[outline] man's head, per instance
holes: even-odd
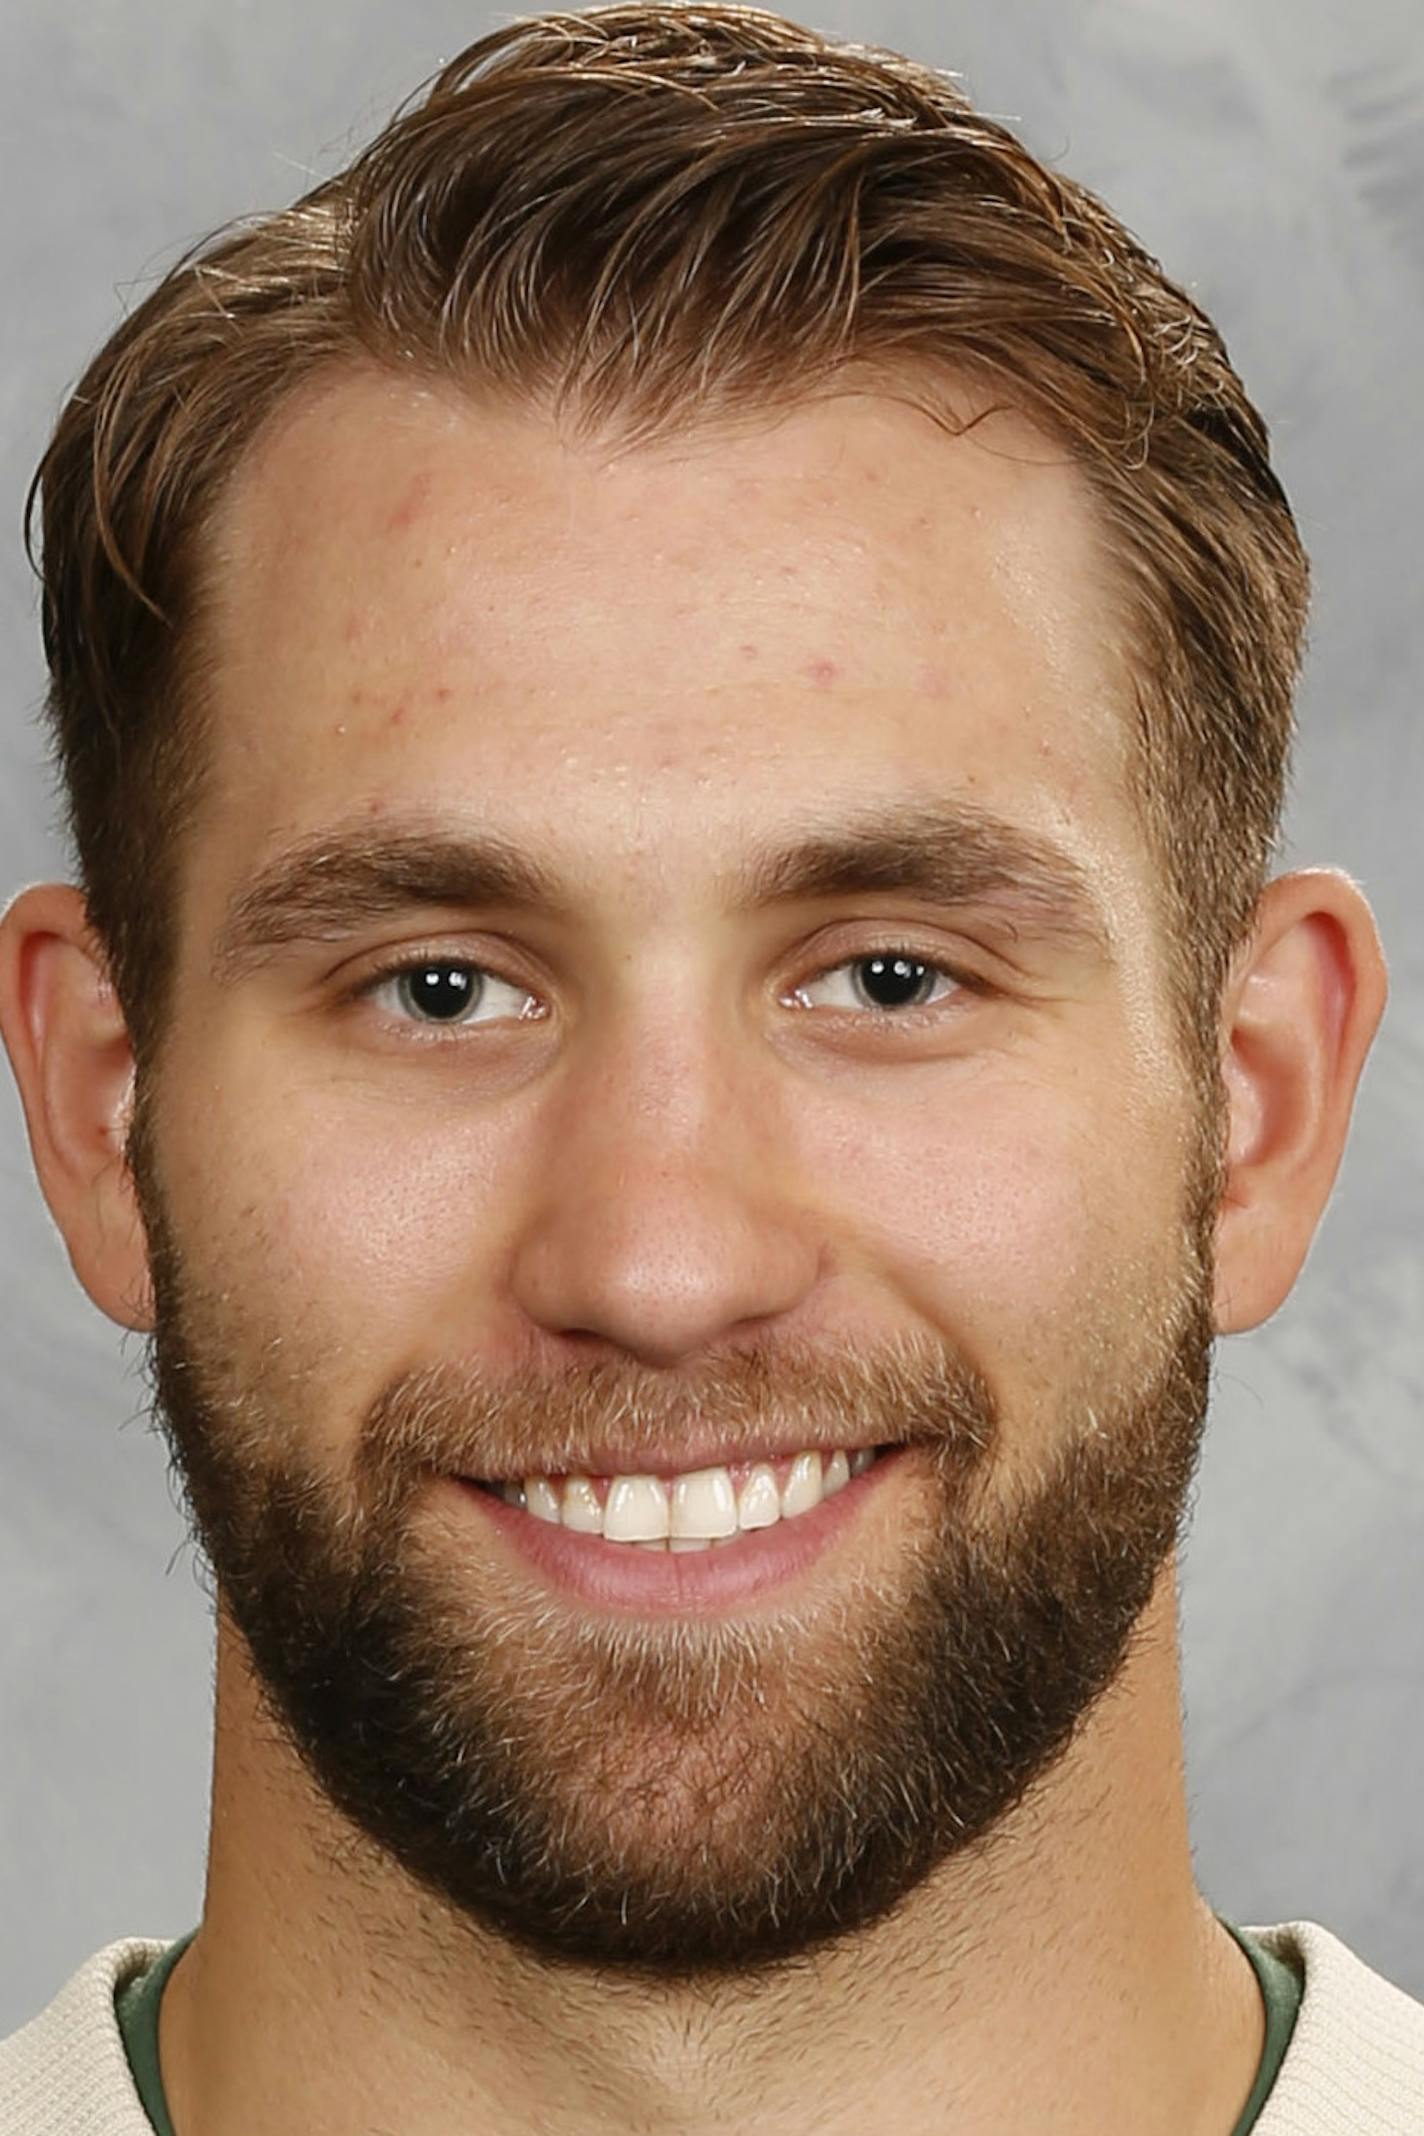
[[[214,808],[184,910],[174,1017],[132,1143],[156,1294],[158,1387],[225,1601],[328,1791],[435,1887],[551,1954],[672,1969],[769,1962],[885,1910],[932,1864],[981,1840],[1041,1772],[1116,1668],[1174,1537],[1205,1402],[1216,1123],[1179,1060],[1092,561],[1092,517],[1071,470],[1002,418],[956,441],[898,403],[847,395],[744,433],[622,453],[565,445],[547,423],[376,378],[326,392],[262,441],[220,515],[226,587],[213,619]],[[901,1447],[915,1479],[876,1475],[880,1508],[800,1583],[715,1611],[585,1609],[521,1582],[447,1479],[699,1469],[709,1440],[716,1464],[770,1450]],[[877,951],[919,962],[918,988],[871,969]]]
[[[153,1338],[157,1388],[229,1619],[319,1789],[367,1839],[462,1913],[549,1956],[678,1974],[775,1963],[886,1913],[942,1863],[979,1853],[1058,1764],[1121,1670],[1169,1560],[1200,1438],[1212,1329],[1263,1318],[1290,1286],[1327,1190],[1380,991],[1362,904],[1338,878],[1260,886],[1279,794],[1304,568],[1253,417],[1209,328],[1105,216],[908,63],[842,56],[767,16],[626,8],[522,26],[480,46],[332,189],[191,267],[135,317],[67,415],[45,476],[49,636],[89,900],[36,891],[6,923],[0,1001],[45,1184],[92,1296]],[[477,1482],[719,1466],[762,1453],[896,1449],[805,1522],[806,1561],[716,1603],[706,1573],[656,1571],[658,1606],[596,1596],[602,1540],[563,1578]]]

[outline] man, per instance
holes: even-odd
[[[1372,918],[1352,882],[1323,869],[1266,880],[1283,787],[1307,570],[1260,424],[1212,327],[1104,209],[970,109],[945,76],[738,8],[625,5],[519,23],[475,44],[340,177],[179,266],[101,351],[63,415],[40,473],[51,709],[82,881],[25,890],[0,934],[0,1011],[43,1189],[89,1296],[152,1343],[155,1388],[219,1596],[214,1809],[206,1907],[193,1936],[105,1950],[0,2055],[0,2130],[230,2136],[253,2130],[934,2132],[1384,2132],[1424,2128],[1424,2013],[1315,1924],[1228,1927],[1194,1888],[1182,1780],[1174,1566],[1217,1335],[1258,1325],[1289,1293],[1330,1190],[1386,984]]]

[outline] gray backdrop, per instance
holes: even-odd
[[[1421,1440],[1424,967],[1419,936],[1423,654],[1417,526],[1424,465],[1418,408],[1424,328],[1424,16],[1411,0],[810,0],[806,19],[962,70],[978,101],[1103,194],[1214,314],[1267,420],[1319,577],[1288,858],[1339,861],[1365,882],[1393,960],[1394,1000],[1364,1089],[1341,1184],[1299,1289],[1272,1327],[1225,1346],[1185,1583],[1186,1698],[1195,1840],[1202,1886],[1237,1921],[1319,1917],[1416,1994],[1424,1994],[1424,1856],[1419,1769],[1424,1742],[1424,1444]],[[16,1098],[0,1077],[0,1293],[6,1366],[0,1420],[0,2034],[41,2003],[90,1950],[122,1933],[177,1934],[197,1917],[205,1839],[210,1683],[210,1618],[144,1408],[140,1356],[81,1296],[34,1187]],[[449,0],[117,0],[1,0],[0,625],[6,687],[0,729],[0,899],[25,880],[65,872],[35,713],[42,681],[34,596],[16,532],[23,492],[64,388],[128,301],[195,235],[232,214],[280,204],[337,163],[431,67],[507,14]]]

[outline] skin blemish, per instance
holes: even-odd
[[[432,477],[426,472],[415,476],[406,488],[385,522],[385,532],[392,533],[403,531],[415,522],[430,493]]]
[[[751,642],[743,642],[738,649],[742,657],[749,659],[759,657],[759,646]]]
[[[435,702],[444,704],[451,699],[453,693],[451,685],[436,685],[433,694],[433,698]]]
[[[808,663],[804,670],[807,678],[819,687],[829,687],[835,680],[839,672],[837,663],[828,658],[820,657]]]
[[[406,722],[408,711],[408,702],[403,699],[394,706],[389,715],[389,725],[393,727],[401,726]]]

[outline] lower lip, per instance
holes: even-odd
[[[872,1465],[811,1511],[741,1535],[734,1545],[697,1552],[652,1552],[573,1531],[541,1520],[475,1484],[454,1478],[458,1489],[545,1581],[596,1605],[645,1613],[710,1613],[751,1600],[807,1571],[837,1540],[844,1538],[903,1460],[907,1449],[901,1447],[879,1455]]]

